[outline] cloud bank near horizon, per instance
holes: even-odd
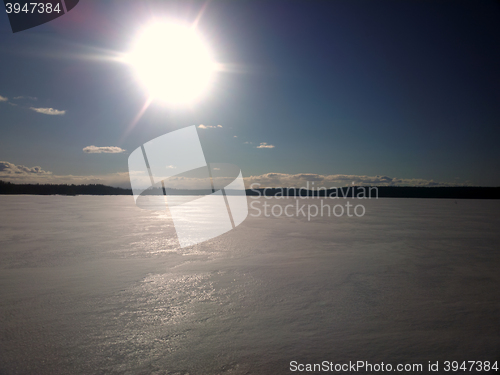
[[[325,175],[306,173],[297,174],[268,173],[260,175],[244,177],[246,189],[255,188],[273,187],[294,188],[307,187],[315,189],[321,187],[331,188],[356,185],[361,186],[419,186],[424,187],[447,186],[462,186],[471,184],[437,182],[433,180],[417,179],[404,179],[386,176],[372,176],[337,174],[333,175]],[[43,169],[39,166],[29,167],[18,165],[5,161],[0,161],[0,180],[15,183],[68,184],[100,184],[130,189],[129,172],[120,172],[101,175],[80,176],[70,175],[57,175]],[[177,180],[183,187],[190,186],[198,189],[201,179],[178,176],[171,179],[172,183]],[[230,178],[220,177],[218,183],[224,186],[231,182]]]
[[[34,184],[38,183],[43,184],[100,184],[112,186],[128,188],[129,186],[129,177],[128,172],[118,173],[113,173],[105,175],[94,176],[57,175],[45,170],[38,166],[32,167],[27,167],[23,165],[18,165],[5,161],[0,161],[0,180],[7,182],[22,184]]]
[[[330,175],[326,175],[307,173],[294,174],[272,173],[268,173],[262,175],[246,177],[244,182],[249,186],[252,184],[260,184],[260,187],[306,187],[308,181],[310,187],[338,187],[354,185],[361,186],[429,186],[457,186],[457,183],[447,183],[415,178],[411,179],[405,179],[393,177],[376,175],[377,176],[355,175],[340,174]]]
[[[44,171],[41,167],[37,166],[33,167],[28,167],[21,165],[16,165],[12,163],[4,161],[0,161],[0,178],[9,177],[34,176],[44,176],[51,175],[51,172]]]

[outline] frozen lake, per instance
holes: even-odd
[[[223,235],[195,246],[180,249],[169,214],[138,209],[130,196],[0,196],[0,374],[290,374],[290,361],[301,363],[368,361],[372,363],[420,363],[469,360],[500,361],[500,201],[401,199],[365,200],[366,214],[362,217],[285,217],[248,217],[239,227]],[[285,205],[295,201],[271,199],[271,204]]]

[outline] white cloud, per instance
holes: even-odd
[[[246,142],[243,143],[245,144],[252,144],[252,142],[250,142],[246,141]]]
[[[6,97],[4,97],[0,95],[0,102],[4,101],[8,101],[8,98]]]
[[[273,148],[276,146],[269,144],[268,144],[265,142],[261,142],[259,146],[256,147],[259,148]]]
[[[200,129],[209,129],[218,128],[222,128],[222,125],[213,126],[209,125],[205,125],[201,124],[197,127]]]
[[[237,138],[237,136],[235,135],[232,137]]]
[[[176,167],[172,165],[169,165],[165,167],[168,169],[176,169]]]
[[[21,165],[16,165],[12,163],[5,161],[0,161],[0,178],[9,177],[34,176],[32,175],[40,176],[51,175],[51,172],[44,171],[41,167],[37,166],[33,167],[28,167]]]
[[[93,145],[83,148],[84,153],[121,153],[125,151],[127,151],[119,147],[113,146],[98,147]]]
[[[67,112],[64,110],[58,110],[51,108],[40,108],[30,107],[30,109],[39,113],[40,113],[48,115],[63,115]]]

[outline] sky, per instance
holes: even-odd
[[[65,15],[43,25],[16,33],[11,31],[6,13],[0,12],[0,180],[15,182],[64,183],[98,183],[128,187],[128,155],[142,144],[171,131],[196,125],[207,162],[229,162],[239,166],[248,184],[255,181],[267,186],[304,186],[307,179],[329,187],[356,184],[435,186],[440,185],[500,186],[500,21],[500,3],[493,1],[217,1],[86,1],[82,1]],[[131,66],[116,58],[130,51],[138,33],[161,16],[190,25],[194,24],[222,70],[216,72],[210,90],[196,102],[182,108],[155,100],[149,101],[149,93],[138,83]]]

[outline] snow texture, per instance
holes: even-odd
[[[499,201],[400,199],[365,200],[366,214],[362,217],[316,217],[309,221],[302,217],[248,217],[240,226],[221,236],[191,247],[180,248],[169,213],[137,209],[132,196],[0,196],[0,374],[288,374],[290,361],[302,363],[364,361],[391,363],[424,363],[448,360],[499,360],[500,344]],[[272,199],[270,204],[288,205],[293,199]]]

